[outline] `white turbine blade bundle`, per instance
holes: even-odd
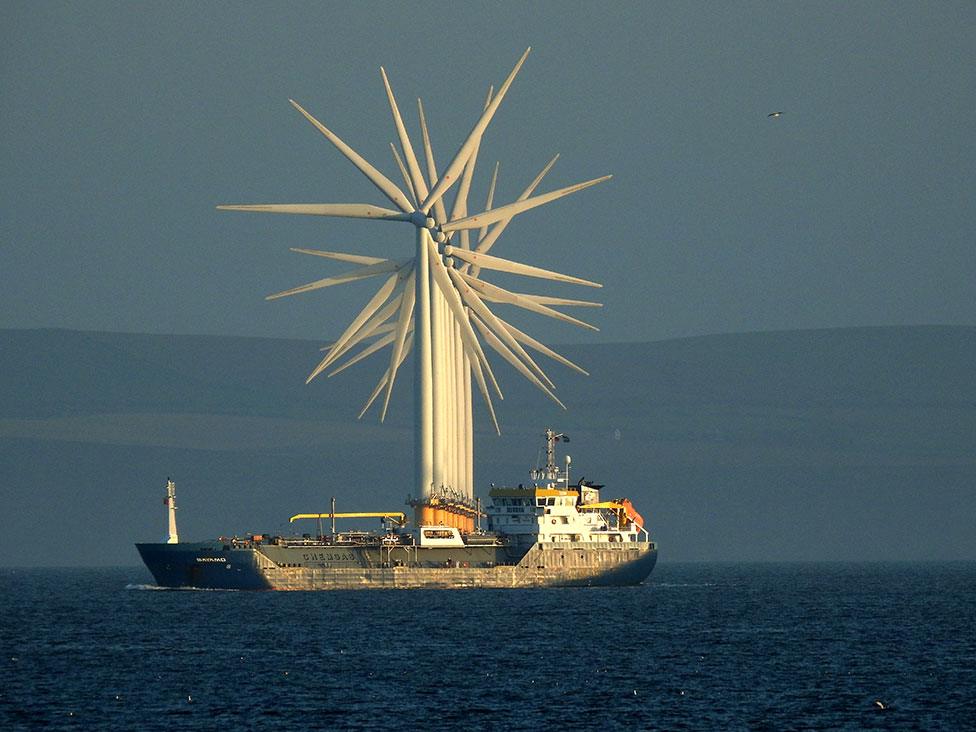
[[[477,294],[469,286],[457,270],[450,268],[448,272],[463,300],[471,309],[473,313],[479,316],[500,338],[512,350],[543,380],[552,386],[552,382],[529,355],[497,320],[494,315]]]
[[[395,323],[386,323],[374,329],[370,335],[363,338],[363,340],[371,338],[378,337],[393,331],[395,327]],[[318,349],[323,353],[328,351],[335,347],[337,341],[333,341],[326,344]]]
[[[467,317],[461,295],[456,287],[452,284],[449,276],[453,270],[446,268],[437,253],[435,248],[431,247],[430,252],[431,265],[430,266],[434,281],[444,295],[448,305],[460,326],[460,331],[465,350],[473,365],[478,364],[475,374],[478,384],[486,403],[490,405],[490,400],[484,378],[482,367],[486,370],[499,397],[503,398],[499,385]]]
[[[499,322],[520,342],[558,362],[588,377],[590,373],[579,366],[512,325],[498,318]]]
[[[434,202],[442,196],[454,183],[484,132],[498,108],[531,49],[527,48],[483,113],[456,154],[454,158],[436,185],[422,205],[422,209],[425,213],[429,211]]]
[[[368,265],[391,261],[383,258],[367,256],[311,249],[299,248],[289,248],[292,252],[315,256],[362,265]]]
[[[218,210],[265,213],[273,213],[322,216],[344,218],[352,218],[394,221],[411,221],[409,215],[369,204],[328,204],[301,203],[297,204],[227,204],[216,206]]]
[[[419,205],[418,197],[414,189],[408,173],[401,157],[394,144],[391,141],[390,148],[395,161],[399,169],[405,185],[410,192],[413,200],[416,205]]]
[[[481,364],[478,360],[469,358],[469,363],[471,370],[475,377],[475,380],[478,385],[484,401],[488,409],[490,417],[495,428],[496,434],[501,435],[500,425],[499,425],[489,393],[486,386]]]
[[[425,200],[428,194],[428,188],[422,173],[401,116],[400,112],[387,77],[385,70],[382,66],[380,70],[394,122],[412,184],[413,189],[416,193],[418,202]]]
[[[365,348],[349,360],[334,370],[327,374],[327,378],[331,378],[366,358],[386,346],[393,342],[395,336],[392,332]]]
[[[462,296],[456,288],[451,283],[450,274],[451,270],[444,265],[435,247],[431,246],[429,250],[430,268],[434,282],[444,296],[448,306],[460,326],[462,341],[469,358],[479,362],[487,369],[497,393],[501,396],[500,388],[468,319]]]
[[[365,414],[386,385],[390,377],[390,368],[387,371],[377,384],[358,416],[357,419],[361,419]],[[402,353],[397,368],[403,363],[413,346],[413,342],[411,339],[407,344]]]
[[[575,277],[497,257],[487,254],[462,249],[448,245],[444,251],[445,255],[455,257],[464,261],[482,268],[526,276],[600,288],[601,284]]]
[[[390,295],[390,299],[379,309],[349,338],[343,343],[337,341],[330,350],[329,359],[333,362],[360,343],[374,334],[378,328],[382,327],[399,308],[403,300],[404,283],[401,275],[394,289]]]
[[[322,279],[281,292],[266,296],[265,300],[272,300],[284,297],[368,278],[382,274],[397,271],[411,261],[409,260],[382,260],[382,261],[353,270],[344,274]]]
[[[493,332],[489,327],[476,316],[472,314],[471,318],[480,331],[488,344],[532,383],[541,390],[561,407],[566,410],[565,405],[554,395],[550,389],[537,378]]]
[[[467,216],[467,199],[473,174],[477,161],[478,149],[475,150],[465,167],[458,190],[451,218],[457,218]],[[471,249],[470,243],[471,239],[469,230],[462,230],[460,233],[460,246],[465,249]],[[466,267],[470,266],[465,264]]]
[[[381,422],[385,420],[392,391],[398,369],[405,346],[406,335],[413,329],[413,314],[415,305],[416,291],[415,286],[416,266],[404,285],[404,299],[401,305],[397,323],[393,326],[395,337],[391,354],[387,380],[385,397],[380,419]]]
[[[599,332],[597,327],[537,302],[519,293],[514,293],[499,287],[493,284],[466,274],[459,273],[466,283],[479,294],[493,301],[512,305],[574,325]]]
[[[467,201],[480,148],[481,138],[478,139],[465,165],[450,218],[450,220],[466,217],[468,213]],[[470,232],[463,229],[460,233],[460,243],[462,248],[470,249]],[[490,86],[484,103],[483,110],[487,108],[491,101],[493,94],[493,86]]]
[[[479,137],[472,150],[463,170],[462,176],[449,220],[462,218],[468,215],[467,201],[480,147],[481,137]],[[470,249],[469,231],[461,230],[461,246],[466,249]],[[483,111],[487,109],[493,96],[493,86],[490,86],[483,107]]]
[[[515,293],[520,297],[542,305],[550,305],[597,308],[603,307],[603,303],[592,301],[588,301],[525,293]]]
[[[351,270],[267,296],[270,300],[382,275],[382,284],[334,342],[324,347],[321,359],[305,383],[326,371],[331,377],[390,347],[389,363],[359,414],[360,419],[385,392],[380,420],[385,420],[399,371],[411,350],[415,355],[413,374],[416,436],[414,452],[415,488],[422,499],[440,495],[472,499],[472,382],[477,384],[497,434],[501,434],[490,391],[504,398],[486,353],[489,346],[530,382],[565,409],[565,405],[555,396],[553,383],[534,359],[539,353],[584,375],[586,371],[539,341],[497,317],[492,310],[498,302],[596,331],[596,327],[561,312],[556,307],[601,307],[600,303],[552,296],[514,292],[480,279],[481,269],[599,288],[599,283],[491,255],[490,251],[516,215],[607,180],[610,175],[537,195],[537,188],[560,156],[553,157],[511,204],[495,206],[499,164],[491,175],[483,211],[471,215],[468,198],[484,135],[531,50],[526,49],[496,92],[490,88],[475,122],[445,169],[438,170],[423,102],[417,101],[423,152],[413,145],[384,67],[380,71],[398,142],[389,145],[403,183],[394,183],[294,100],[289,102],[392,203],[392,208],[363,203],[277,203],[221,205],[222,210],[410,222],[416,230],[414,255],[408,259],[392,259],[309,248],[291,248],[298,253],[350,264]],[[452,203],[444,196],[457,183]]]
[[[499,221],[494,225],[489,233],[485,236],[480,236],[475,250],[479,252],[487,252],[494,244],[514,217],[514,216]],[[532,182],[527,186],[516,200],[517,203],[526,200],[533,193],[547,173],[549,172],[559,158],[558,152],[544,167]]]
[[[428,173],[428,177],[431,186],[436,185],[438,178],[437,170],[423,106],[421,99],[418,98],[417,102],[418,108],[418,114],[421,126],[425,157]],[[442,198],[437,199],[434,203],[434,210],[436,219],[442,222],[447,220],[446,209]]]
[[[610,179],[612,176],[609,175],[570,186],[509,204],[455,221],[449,222],[441,227],[443,231],[448,232],[460,229],[472,229],[481,227],[519,214]]]
[[[488,190],[484,211],[486,212],[491,210],[493,206],[495,189],[496,187],[500,164],[497,160],[496,162]],[[488,226],[487,224],[480,228],[478,236],[479,241],[487,235]]]
[[[415,210],[401,190],[391,181],[332,132],[316,119],[295,101],[290,99],[289,102],[311,123],[348,159],[393,203],[400,208],[402,212],[410,213]]]
[[[381,287],[342,334],[328,354],[319,364],[306,379],[306,384],[311,382],[319,373],[330,365],[343,351],[343,347],[357,332],[364,323],[378,310],[391,294],[399,279],[398,275],[392,275]]]

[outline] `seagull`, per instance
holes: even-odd
[[[783,115],[783,111],[775,111],[770,113],[766,116],[769,118],[777,118]]]

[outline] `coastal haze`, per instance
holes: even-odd
[[[528,470],[544,461],[542,429],[550,425],[571,436],[559,449],[572,455],[572,477],[608,484],[608,494],[631,496],[661,546],[662,560],[893,560],[976,559],[971,517],[976,509],[976,458],[971,447],[976,428],[976,387],[970,371],[976,360],[976,327],[905,327],[796,331],[714,336],[645,343],[564,346],[564,353],[593,372],[590,377],[552,370],[570,409],[554,407],[509,369],[498,371],[506,398],[498,407],[503,434],[497,438],[482,408],[476,403],[476,487],[483,498],[490,484],[528,482]],[[318,342],[276,339],[141,335],[55,330],[5,330],[0,339],[7,366],[0,374],[0,451],[8,522],[1,541],[2,565],[135,564],[134,541],[161,540],[165,534],[164,486],[167,476],[177,481],[180,537],[189,540],[243,532],[310,530],[286,523],[295,513],[326,511],[334,494],[340,510],[402,510],[412,458],[412,399],[408,381],[397,388],[387,424],[379,425],[374,411],[355,421],[383,359],[358,374],[348,372],[304,386],[304,375],[317,358]]]

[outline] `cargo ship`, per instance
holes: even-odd
[[[243,590],[296,590],[509,588],[638,585],[648,577],[656,564],[657,548],[641,516],[627,498],[603,499],[604,486],[581,480],[571,485],[569,455],[562,469],[555,462],[555,444],[566,437],[548,428],[545,432],[547,465],[530,473],[530,485],[491,488],[486,508],[447,496],[416,503],[412,529],[404,512],[336,513],[334,498],[330,512],[295,514],[290,522],[316,521],[317,531],[289,536],[256,534],[197,542],[179,542],[176,524],[175,483],[167,480],[168,542],[135,544],[159,587]],[[337,531],[336,520],[380,518],[384,527],[377,531]],[[323,532],[324,520],[330,521],[331,532]]]

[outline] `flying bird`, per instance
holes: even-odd
[[[775,111],[770,113],[766,116],[769,118],[777,118],[783,115],[783,111]]]

